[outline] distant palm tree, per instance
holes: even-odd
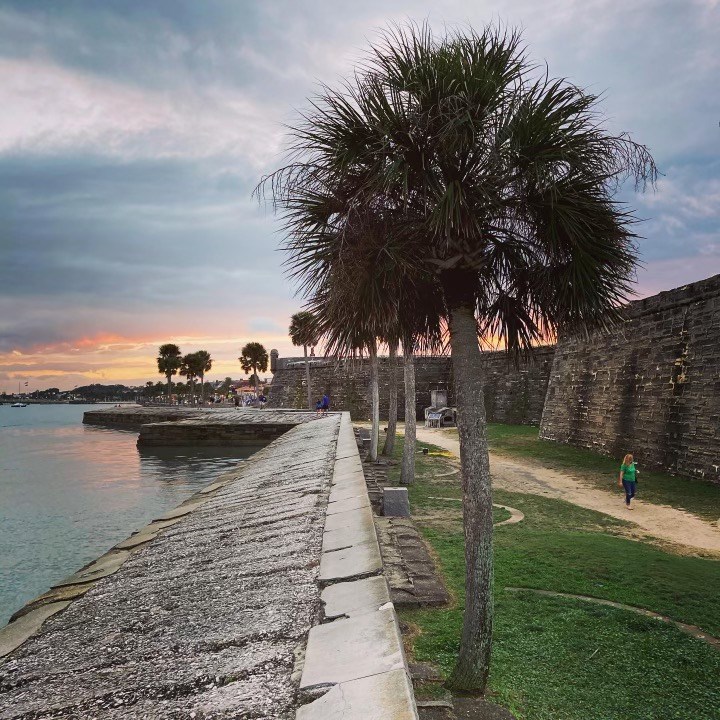
[[[168,402],[170,402],[172,391],[172,377],[177,374],[182,362],[180,349],[176,344],[168,343],[160,346],[159,351],[159,355],[157,359],[158,371],[167,378],[167,386]]]
[[[255,393],[258,394],[258,371],[265,372],[268,367],[269,357],[267,352],[263,345],[257,342],[248,342],[241,350],[241,355],[239,360],[244,373],[249,373],[251,370],[255,376]]]
[[[186,354],[182,359],[179,374],[187,377],[189,390],[193,404],[195,401],[195,380],[202,372],[203,361],[197,352]]]
[[[317,341],[315,334],[314,322],[312,313],[304,310],[292,315],[289,333],[293,345],[298,346],[302,345],[304,353],[308,408],[312,411],[313,407],[312,392],[310,378],[310,369],[307,350],[307,347],[315,345]]]
[[[482,33],[453,31],[437,39],[426,25],[391,30],[373,49],[360,70],[339,92],[325,87],[294,133],[293,161],[271,179],[279,206],[286,208],[291,262],[311,293],[326,281],[325,243],[334,242],[360,208],[387,214],[390,230],[386,235],[388,252],[394,252],[396,272],[432,274],[442,301],[440,319],[449,331],[457,403],[463,490],[465,549],[465,610],[458,662],[448,684],[458,690],[483,691],[489,671],[493,621],[492,501],[479,341],[502,344],[513,357],[563,330],[612,324],[630,291],[637,254],[631,226],[635,219],[614,199],[617,188],[629,176],[639,185],[654,182],[657,170],[649,151],[627,136],[607,133],[597,107],[598,98],[568,83],[539,73],[528,63],[519,33],[488,27]],[[359,309],[374,323],[387,307],[358,299]],[[377,245],[369,243],[368,255],[381,257]]]
[[[205,383],[204,379],[205,373],[210,371],[212,368],[212,359],[210,353],[204,350],[200,350],[195,353],[198,359],[197,369],[201,384],[201,402],[204,403],[205,397]]]

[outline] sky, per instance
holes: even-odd
[[[244,342],[257,341],[285,356],[295,354],[288,336],[289,317],[303,306],[282,268],[281,227],[271,211],[251,197],[257,181],[282,163],[286,125],[294,122],[321,82],[337,85],[352,69],[379,31],[391,22],[428,21],[435,29],[467,23],[477,28],[497,21],[522,28],[531,59],[547,64],[550,73],[600,94],[609,131],[625,131],[650,148],[662,173],[656,190],[639,195],[626,188],[622,194],[642,219],[637,296],[642,297],[720,273],[720,54],[717,43],[720,0],[464,0],[378,0],[321,2],[284,0],[0,0],[0,390],[68,388],[92,382],[138,384],[159,379],[155,361],[159,344],[176,341],[184,353],[206,348],[216,360],[209,380],[242,376],[237,359]]]

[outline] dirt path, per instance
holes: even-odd
[[[576,505],[635,523],[642,533],[692,550],[715,554],[720,558],[720,528],[688,512],[667,506],[654,504],[639,500],[632,511],[626,509],[621,489],[614,494],[591,487],[578,478],[552,470],[530,462],[513,459],[491,453],[491,474],[496,487],[506,490],[539,495],[561,499]],[[459,457],[459,442],[442,431],[417,426],[417,440],[441,447]]]

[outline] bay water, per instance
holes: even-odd
[[[98,406],[68,405],[29,405],[24,408],[14,408],[0,404],[0,627],[26,602],[42,593],[166,511],[176,506],[224,472],[237,466],[254,449],[224,448],[176,448],[141,450],[136,447],[137,431],[120,430],[82,424],[83,413]]]

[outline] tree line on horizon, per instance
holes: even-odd
[[[158,372],[166,377],[167,385],[167,396],[169,402],[172,394],[172,378],[177,374],[186,377],[192,397],[195,397],[195,382],[199,377],[201,389],[200,402],[204,403],[207,383],[204,382],[204,375],[212,369],[213,361],[209,352],[205,350],[200,350],[183,355],[178,345],[173,343],[165,343],[159,347],[157,362]],[[248,342],[241,350],[241,355],[238,359],[244,374],[252,372],[251,379],[254,383],[256,395],[259,391],[259,379],[258,372],[265,372],[268,367],[269,356],[263,345],[257,342]]]
[[[387,345],[393,358],[402,347],[407,420],[402,470],[403,482],[411,482],[415,456],[414,353],[448,349],[452,358],[460,444],[465,546],[465,607],[458,662],[446,685],[455,691],[484,692],[487,683],[492,646],[493,608],[492,495],[484,402],[481,345],[499,339],[511,360],[562,332],[580,332],[611,326],[621,318],[620,307],[629,298],[637,260],[635,217],[616,197],[625,179],[633,179],[637,190],[655,182],[658,172],[649,150],[626,134],[608,132],[598,97],[530,62],[519,31],[502,27],[447,29],[437,36],[427,25],[405,24],[383,32],[339,89],[323,85],[291,130],[286,164],[260,181],[255,191],[259,199],[269,196],[283,223],[289,276],[297,282],[306,303],[302,313],[293,316],[290,332],[295,345],[304,345],[309,404],[312,408],[307,346],[322,341],[328,354],[344,357],[366,352],[370,360],[372,423],[370,459],[377,459],[379,436],[378,346]]]

